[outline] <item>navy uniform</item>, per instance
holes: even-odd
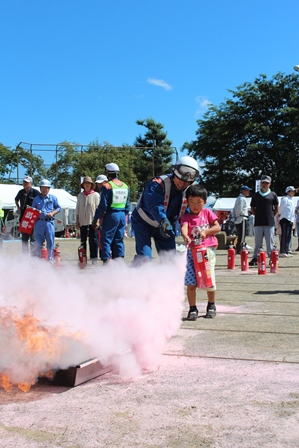
[[[185,211],[187,206],[187,202],[185,198],[185,191],[188,186],[192,184],[199,174],[197,161],[190,156],[184,156],[176,162],[173,168],[173,173],[153,178],[145,187],[135,209],[132,214],[132,226],[135,234],[136,254],[132,265],[138,265],[140,261],[151,258],[152,254],[151,239],[153,238],[158,254],[164,251],[175,251],[175,234],[173,229],[176,222]]]
[[[100,255],[103,262],[107,262],[111,259],[119,258],[124,258],[125,253],[124,242],[123,243],[126,225],[126,217],[129,213],[130,197],[130,192],[129,188],[125,183],[118,179],[119,168],[117,164],[113,163],[108,163],[105,168],[105,171],[109,182],[102,186],[101,191],[101,199],[93,220],[93,226],[95,227],[98,220],[100,221],[101,231],[100,244],[101,242],[101,250]]]

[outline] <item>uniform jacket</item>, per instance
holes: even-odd
[[[137,208],[133,212],[134,215],[138,214],[138,206],[142,209],[151,220],[155,221],[159,224],[166,217],[173,225],[179,217],[182,205],[182,199],[184,195],[184,191],[177,191],[172,180],[172,175],[167,175],[171,180],[171,185],[167,211],[165,207],[165,186],[162,177],[157,177],[148,182],[144,189],[143,193]]]
[[[130,192],[128,189],[128,194],[126,204],[124,208],[113,209],[112,211],[111,206],[113,198],[113,194],[111,185],[108,183],[104,185],[103,186],[101,190],[101,197],[100,202],[95,214],[94,219],[95,220],[97,220],[101,218],[109,211],[120,212],[120,211],[125,212],[126,216],[129,212],[130,206]],[[123,186],[123,182],[117,178],[112,180],[114,184],[115,184],[121,187]]]
[[[58,210],[58,213],[61,209],[61,208],[57,198],[53,195],[51,194],[47,194],[44,198],[41,193],[38,196],[34,198],[32,205],[33,208],[35,208],[41,212],[40,214],[40,218],[47,218],[47,214],[55,210]]]

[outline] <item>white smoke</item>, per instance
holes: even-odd
[[[113,262],[108,266],[81,270],[73,266],[56,268],[42,260],[23,258],[0,258],[0,266],[3,280],[0,295],[0,373],[7,373],[13,382],[26,382],[37,377],[39,373],[51,369],[66,368],[96,357],[105,365],[113,365],[122,375],[132,376],[157,365],[167,339],[175,334],[180,326],[184,296],[184,257],[178,256],[173,260],[160,263],[149,263],[138,268],[131,268],[123,263]],[[20,326],[27,314],[33,323],[33,347],[29,348],[26,336],[20,339]],[[26,324],[22,331],[30,330],[30,325]]]

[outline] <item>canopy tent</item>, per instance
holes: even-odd
[[[2,209],[10,210],[15,208],[15,198],[17,194],[23,187],[20,185],[0,184],[0,206],[2,202]],[[57,189],[51,188],[49,193],[56,196],[58,200],[60,205],[63,208],[76,209],[77,197],[73,196],[66,191],[62,189]],[[38,187],[33,187],[38,190]]]
[[[212,208],[214,212],[215,211],[225,211],[229,212],[233,210],[235,202],[237,198],[218,198]],[[292,198],[293,200],[294,205],[297,206],[297,201],[298,203],[299,197],[297,196],[296,196]],[[250,207],[251,197],[247,197],[246,200],[248,208],[250,211]],[[280,202],[282,197],[280,196],[278,197],[280,205]]]

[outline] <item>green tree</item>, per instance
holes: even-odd
[[[174,148],[171,146],[173,142],[167,139],[167,132],[164,131],[164,126],[160,123],[155,122],[152,118],[148,118],[144,120],[140,119],[136,121],[136,125],[144,126],[147,130],[143,137],[139,134],[134,143],[135,147],[139,148],[137,155],[136,165],[134,169],[135,173],[138,178],[138,191],[141,192],[146,182],[152,177],[170,172],[172,163],[174,160]]]
[[[3,183],[7,183],[7,177],[10,177],[11,173],[14,168],[14,165],[11,165],[12,151],[11,153],[10,149],[1,143],[0,144],[0,182]]]
[[[51,165],[48,171],[48,178],[51,179],[56,188],[64,188],[72,194],[77,196],[80,191],[80,179],[84,176],[90,176],[94,181],[99,174],[104,174],[106,164],[113,161],[119,165],[120,169],[120,178],[124,180],[129,186],[131,190],[131,200],[136,202],[137,196],[137,179],[134,173],[133,168],[136,162],[136,148],[125,145],[120,147],[115,147],[105,141],[102,145],[97,141],[93,141],[87,145],[80,145],[75,143],[63,142],[57,148],[57,161]]]
[[[56,159],[55,163],[51,164],[47,171],[47,176],[49,180],[51,180],[55,188],[61,188],[67,190],[69,193],[74,194],[78,193],[80,177],[75,178],[74,168],[80,159],[81,152],[80,149],[81,149],[79,144],[78,144],[65,141],[56,146]]]
[[[25,174],[29,175],[33,177],[34,183],[37,183],[43,176],[45,178],[46,170],[42,156],[36,156],[29,151],[25,149],[19,145],[14,149],[10,150],[9,148],[4,146],[5,145],[0,144],[0,181],[4,183],[16,182],[16,179],[11,177],[13,172],[20,166],[24,168]]]
[[[268,80],[265,75],[261,75],[252,83],[245,83],[238,87],[236,91],[229,91],[233,96],[218,107],[212,105],[202,119],[198,121],[197,140],[184,144],[183,148],[199,160],[202,169],[201,173],[202,181],[209,191],[221,196],[235,196],[238,192],[240,185],[245,182],[253,187],[256,179],[263,173],[272,176],[272,186],[278,194],[283,194],[287,185],[297,184],[297,167],[299,152],[299,81],[297,74],[285,75],[278,73]]]

